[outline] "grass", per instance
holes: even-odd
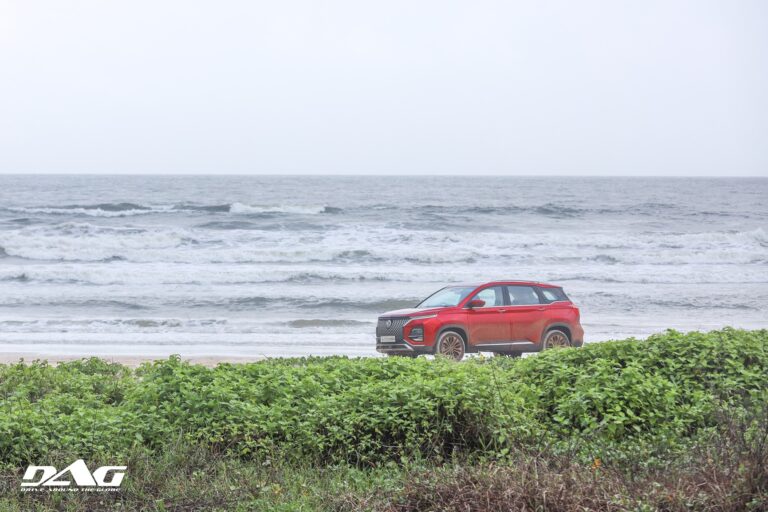
[[[283,359],[205,368],[173,358],[144,365],[136,370],[94,359],[51,366],[43,362],[0,366],[0,510],[366,510],[389,511],[444,510],[696,510],[707,511],[768,510],[768,393],[768,331],[723,330],[706,333],[667,333],[644,340],[625,340],[591,345],[575,350],[556,350],[520,360],[501,358],[479,359],[458,364],[444,360],[315,358]],[[130,468],[120,492],[20,492],[21,475],[28,464],[64,466],[81,457],[91,466],[126,464]]]
[[[598,457],[590,464],[579,463],[574,457],[524,449],[499,462],[480,464],[454,464],[417,469],[406,472],[401,479],[401,486],[392,491],[377,491],[368,495],[352,492],[336,500],[338,510],[374,510],[384,512],[447,511],[583,511],[590,510],[609,511],[644,510],[685,511],[765,511],[768,507],[768,410],[762,407],[758,413],[737,419],[724,416],[713,436],[701,440],[687,456],[668,460],[664,464],[638,469],[604,465]]]

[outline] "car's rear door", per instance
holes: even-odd
[[[471,345],[505,342],[509,341],[511,335],[509,322],[506,315],[508,309],[505,304],[503,286],[494,286],[479,290],[470,300],[480,299],[486,302],[484,306],[467,310],[467,315],[469,330],[469,337]]]
[[[510,305],[506,309],[507,311],[505,315],[510,326],[511,337],[514,341],[521,342],[528,341],[535,344],[539,343],[547,318],[545,310],[545,305],[540,302],[539,296],[533,286],[521,285],[507,285],[506,289],[509,296]]]

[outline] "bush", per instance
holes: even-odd
[[[64,451],[87,457],[125,455],[138,448],[157,451],[179,436],[198,446],[243,458],[294,460],[372,465],[380,462],[424,459],[440,461],[459,456],[488,460],[502,459],[520,446],[536,445],[562,452],[578,447],[576,455],[582,459],[631,460],[640,457],[652,464],[656,454],[685,449],[701,433],[716,424],[716,404],[760,400],[768,382],[768,331],[727,330],[684,334],[672,331],[641,341],[633,339],[587,345],[581,349],[555,350],[518,360],[476,358],[459,364],[445,360],[390,358],[349,359],[342,357],[268,360],[249,364],[224,364],[211,368],[188,364],[175,357],[143,365],[135,371],[94,358],[53,367],[43,362],[0,366],[0,464],[14,468]]]

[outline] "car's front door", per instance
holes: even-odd
[[[514,341],[521,342],[527,341],[536,344],[540,342],[541,334],[546,322],[545,306],[540,303],[539,296],[532,286],[508,285],[507,290],[510,302],[506,316],[510,325],[511,335]]]
[[[470,300],[480,299],[485,302],[484,306],[469,309],[467,313],[469,328],[469,337],[471,345],[478,345],[503,342],[509,341],[511,336],[511,326],[506,315],[508,309],[505,305],[504,291],[502,286],[494,286],[478,291]]]

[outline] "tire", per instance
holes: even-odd
[[[544,337],[543,344],[543,350],[546,350],[554,348],[563,348],[571,346],[571,341],[567,333],[559,329],[552,329],[547,331]]]
[[[459,332],[452,330],[447,330],[440,335],[436,348],[435,354],[452,359],[456,361],[461,361],[465,355],[466,349],[466,343],[463,336]]]

